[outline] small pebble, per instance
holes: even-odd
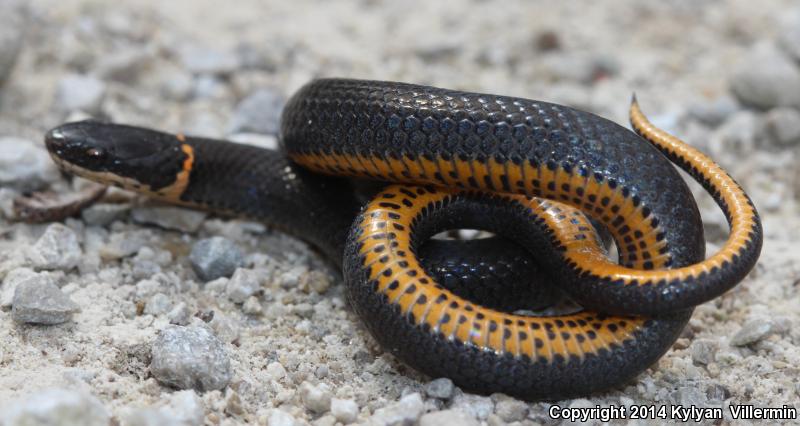
[[[4,408],[5,403],[0,403],[1,420],[4,426],[56,425],[75,426],[108,426],[112,420],[109,412],[96,397],[82,391],[74,389],[47,389],[26,397],[8,405]]]
[[[330,286],[330,279],[327,274],[315,270],[304,272],[300,277],[298,284],[300,290],[304,291],[306,293],[314,292],[320,294],[326,292]]]
[[[463,394],[459,394],[454,397],[450,407],[451,408],[463,410],[479,420],[483,420],[487,419],[489,415],[493,413],[494,409],[494,403],[491,398],[472,394],[465,393]]]
[[[525,402],[504,395],[496,397],[495,412],[500,418],[507,422],[511,422],[520,421],[526,418],[528,414],[528,406]]]
[[[188,325],[192,317],[192,313],[185,302],[180,302],[169,312],[167,316],[170,324],[179,325],[183,326]]]
[[[739,331],[731,337],[730,344],[734,346],[746,346],[760,341],[770,335],[774,331],[774,327],[771,321],[764,319],[757,319],[745,323]]]
[[[792,108],[776,108],[769,111],[765,117],[765,127],[771,141],[779,148],[800,145],[800,111]]]
[[[349,424],[356,421],[359,413],[359,409],[358,405],[354,400],[346,399],[332,398],[330,408],[331,414],[340,422],[344,424]]]
[[[87,225],[102,226],[106,226],[117,220],[123,220],[127,215],[130,210],[130,206],[127,204],[103,203],[96,203],[86,208],[81,211],[81,217]]]
[[[427,396],[431,397],[445,400],[449,400],[454,395],[455,387],[451,379],[447,378],[438,378],[428,383],[425,387],[425,392]]]
[[[193,233],[198,230],[207,216],[206,212],[178,207],[166,206],[144,206],[134,208],[131,212],[131,218],[138,223],[155,225],[166,229],[179,231],[189,233]]]
[[[237,106],[233,116],[228,126],[228,133],[240,133],[247,132],[270,135],[277,135],[279,131],[280,117],[285,100],[283,96],[276,91],[269,89],[261,89],[242,100]]]
[[[142,49],[124,49],[115,51],[107,55],[101,56],[96,67],[97,73],[105,80],[111,80],[123,83],[131,84],[136,82],[144,71],[149,67],[152,61],[152,54]]]
[[[168,296],[162,293],[157,293],[150,298],[147,302],[144,309],[144,313],[150,315],[158,316],[159,315],[163,315],[169,312],[172,307],[172,303]]]
[[[302,424],[295,419],[292,415],[286,412],[279,409],[272,409],[268,411],[267,420],[267,426],[298,426]]]
[[[318,414],[323,414],[330,410],[332,397],[331,393],[325,389],[311,384],[307,382],[304,382],[300,385],[299,392],[301,400],[306,408]]]
[[[20,283],[30,280],[40,280],[40,273],[38,273],[29,268],[22,267],[13,269],[6,274],[0,287],[0,308],[7,309],[12,307],[13,300],[16,289]]]
[[[242,304],[250,297],[261,289],[261,274],[257,271],[251,269],[237,268],[233,275],[227,283],[225,291],[227,296],[232,302]]]
[[[420,418],[419,426],[478,426],[481,424],[476,419],[463,411],[451,409],[440,411],[427,413]]]
[[[218,236],[196,242],[192,248],[189,259],[195,272],[199,278],[207,282],[222,277],[230,277],[238,267],[242,265],[244,261],[244,255],[237,245],[231,241],[225,238]]]
[[[79,306],[71,300],[61,290],[49,277],[40,274],[21,282],[17,285],[12,303],[12,318],[18,322],[25,323],[51,325],[58,324],[68,321],[72,315],[80,310]]]
[[[37,269],[51,270],[55,269],[68,270],[77,266],[80,261],[83,254],[77,236],[73,230],[59,223],[53,223],[47,227],[44,233],[30,249],[28,253],[28,257],[32,266]]]
[[[106,84],[93,76],[73,74],[69,74],[62,78],[58,85],[56,97],[56,103],[62,111],[69,111],[80,110],[92,114],[98,113],[104,96],[106,91]]]
[[[0,186],[7,186],[21,192],[28,192],[42,189],[51,182],[58,179],[59,173],[44,147],[26,139],[11,137],[0,137]]]
[[[752,48],[742,58],[741,64],[734,73],[730,83],[732,91],[741,102],[756,108],[765,109],[781,106],[789,106],[800,107],[800,68],[780,50],[770,43],[762,43]]]
[[[267,365],[266,371],[270,378],[277,381],[283,379],[286,375],[286,371],[282,364],[276,361]]]
[[[150,366],[151,373],[158,381],[164,385],[180,389],[194,389],[198,391],[216,390],[224,388],[230,380],[232,375],[229,357],[222,343],[207,328],[194,326],[184,327],[171,325],[162,330],[152,346],[152,360]]]
[[[413,393],[403,397],[397,402],[388,406],[376,410],[370,420],[371,424],[392,426],[409,425],[415,424],[421,416],[424,410],[424,404],[419,393]]]
[[[242,305],[242,310],[245,314],[250,315],[259,315],[263,313],[263,308],[259,299],[254,296],[249,296]]]
[[[691,342],[691,354],[694,364],[699,364],[706,365],[714,361],[714,355],[718,349],[718,345],[715,341],[704,339],[699,339]]]

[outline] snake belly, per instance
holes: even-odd
[[[349,302],[373,336],[401,360],[432,377],[446,376],[465,389],[483,393],[501,392],[530,400],[576,397],[623,384],[652,364],[670,347],[687,322],[694,306],[721,294],[739,282],[755,263],[761,247],[761,225],[752,203],[737,184],[711,160],[647,122],[634,102],[631,113],[633,128],[646,139],[604,118],[563,106],[526,99],[462,92],[394,82],[326,79],[311,82],[291,97],[282,117],[281,142],[290,162],[281,154],[227,142],[168,134],[137,127],[83,122],[67,124],[50,131],[45,142],[60,168],[88,178],[129,188],[170,202],[263,219],[310,242],[336,262],[342,261]],[[702,224],[694,199],[669,159],[700,181],[720,205],[731,223],[730,239],[719,252],[705,260]],[[519,294],[541,272],[586,309],[563,315],[534,316],[510,311],[548,304],[554,292]],[[342,175],[399,183],[382,190],[351,222],[359,207]],[[467,227],[485,229],[514,242],[510,245],[497,239],[471,242],[425,242],[440,231]],[[600,224],[615,239],[621,264],[611,262],[591,219]],[[514,274],[499,273],[494,259],[503,260]]]

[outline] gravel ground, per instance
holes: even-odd
[[[485,397],[464,393],[447,380],[424,378],[381,351],[347,308],[340,279],[305,244],[255,222],[219,219],[202,213],[150,204],[120,191],[111,191],[104,200],[63,223],[28,225],[13,221],[12,199],[23,192],[50,188],[61,192],[85,187],[86,182],[62,180],[42,148],[42,134],[55,124],[88,116],[274,147],[280,107],[292,92],[314,76],[339,76],[396,80],[541,99],[572,105],[624,122],[630,95],[634,90],[653,121],[713,155],[748,190],[763,216],[766,237],[762,257],[752,274],[738,288],[698,308],[687,329],[668,354],[629,385],[583,399],[556,402],[563,407],[657,404],[725,408],[732,404],[800,408],[800,289],[798,197],[800,181],[795,162],[800,144],[800,7],[795,1],[537,2],[442,1],[417,4],[371,0],[331,2],[241,0],[230,8],[210,0],[102,2],[98,0],[0,1],[0,107],[0,424],[198,425],[203,424],[329,425],[359,423],[382,425],[558,424],[547,415],[553,402],[527,404],[501,395]],[[727,231],[721,211],[694,185],[704,217],[710,253],[724,241]]]

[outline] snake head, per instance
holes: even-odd
[[[183,137],[138,127],[89,120],[64,124],[49,131],[45,137],[45,144],[51,156],[58,166],[63,170],[91,180],[142,192],[160,194],[174,185],[178,184],[181,176],[185,175],[193,157],[192,150]]]

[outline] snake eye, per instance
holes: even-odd
[[[101,149],[95,148],[91,148],[86,151],[86,155],[93,158],[100,158],[104,156],[105,155],[105,151]]]

